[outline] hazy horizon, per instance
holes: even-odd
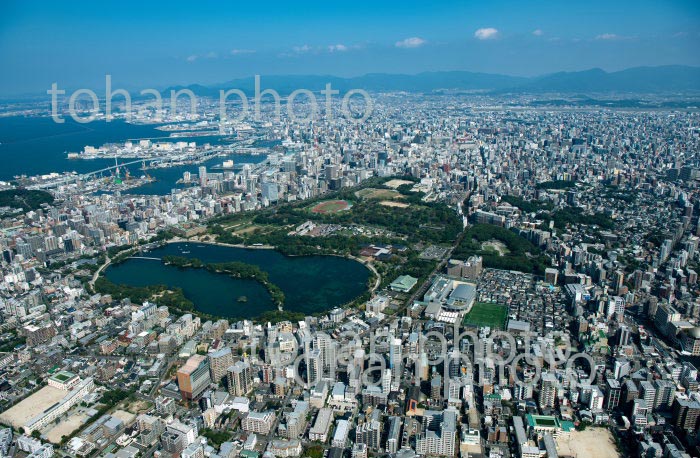
[[[54,82],[65,87],[102,87],[105,74],[111,74],[116,87],[135,88],[196,84],[209,85],[254,75],[330,75],[340,77],[354,77],[372,73],[409,74],[437,71],[461,71],[531,77],[566,71],[578,71],[599,68],[611,72],[639,66],[683,65],[700,67],[700,4],[691,1],[651,2],[611,2],[593,1],[550,5],[545,2],[442,2],[428,7],[418,2],[344,2],[328,5],[309,1],[303,7],[274,2],[261,5],[216,4],[208,3],[191,7],[176,2],[167,7],[126,2],[115,8],[81,2],[59,7],[43,2],[29,4],[14,2],[3,4],[0,20],[0,58],[6,71],[0,74],[0,93],[4,96],[43,92]]]

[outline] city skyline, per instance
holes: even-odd
[[[581,1],[307,2],[80,2],[63,5],[46,2],[9,2],[0,6],[0,420],[0,458],[549,458],[700,458],[700,5],[699,1]]]

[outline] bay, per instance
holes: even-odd
[[[186,141],[201,144],[209,143],[213,145],[223,144],[218,136],[171,138],[167,137],[167,133],[156,129],[157,125],[141,125],[127,123],[123,120],[95,121],[81,125],[68,117],[63,124],[55,123],[51,117],[0,117],[0,180],[9,181],[20,174],[29,176],[57,172],[70,172],[85,173],[114,165],[114,159],[72,160],[67,158],[67,152],[79,152],[87,145],[99,147],[107,143],[122,143],[128,140],[153,139],[157,141],[169,142]],[[175,182],[182,177],[185,171],[196,173],[200,165],[210,167],[221,164],[225,159],[232,159],[238,163],[260,163],[267,156],[261,155],[233,154],[228,156],[211,159],[204,163],[149,170],[148,174],[156,180],[140,187],[131,189],[126,193],[141,195],[145,194],[162,195],[170,193],[171,189],[181,187]],[[138,177],[143,175],[139,163],[128,167],[132,176]]]

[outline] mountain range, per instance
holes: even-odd
[[[700,91],[700,67],[670,65],[653,67],[636,67],[614,72],[607,72],[598,68],[583,71],[561,72],[534,77],[523,77],[462,71],[425,72],[411,75],[401,74],[375,73],[346,78],[326,75],[279,75],[261,76],[260,90],[273,89],[282,94],[288,94],[297,89],[323,90],[327,82],[342,93],[355,88],[370,91],[389,91],[430,92],[443,90],[472,91],[501,94],[514,93],[526,94],[561,93],[589,94],[596,93],[683,93]],[[202,85],[174,86],[165,89],[163,94],[169,94],[170,90],[189,89],[198,95],[218,97],[220,89],[239,89],[250,95],[255,93],[254,76],[230,80],[224,83],[206,86]]]

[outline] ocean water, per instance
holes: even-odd
[[[220,137],[214,136],[175,138],[167,138],[167,133],[158,130],[152,125],[137,125],[118,120],[109,122],[99,121],[83,124],[77,123],[68,117],[63,124],[55,123],[50,117],[16,117],[0,117],[0,181],[10,181],[16,176],[46,174],[52,172],[71,172],[85,173],[114,165],[114,159],[76,160],[67,159],[67,152],[79,152],[86,146],[100,146],[106,143],[120,143],[128,140],[151,139],[159,141],[193,141],[199,144],[209,143],[213,145],[222,143]],[[171,189],[177,187],[176,182],[186,170],[196,174],[199,164],[152,170],[147,171],[157,181],[127,191],[132,194],[154,194],[161,195],[169,193]],[[258,163],[266,158],[262,155],[256,156],[235,154],[228,157],[239,163],[245,162]],[[128,167],[132,176],[142,176],[138,163]],[[220,164],[226,157],[212,159],[202,164],[208,167]]]

